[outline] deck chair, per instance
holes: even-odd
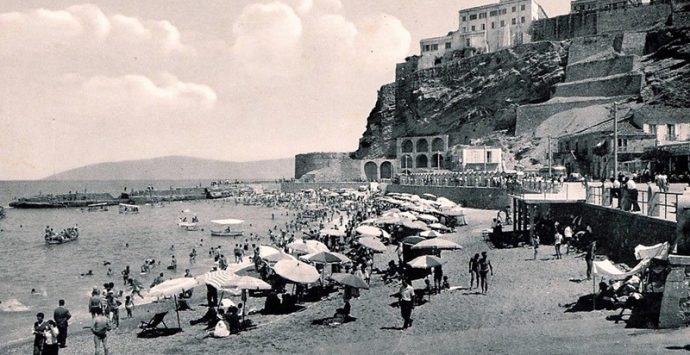
[[[143,330],[137,334],[137,337],[142,338],[155,338],[161,336],[166,336],[175,334],[181,331],[181,328],[170,328],[165,324],[164,319],[168,312],[157,313],[147,322],[142,321],[139,327]],[[162,324],[164,328],[158,328]]]

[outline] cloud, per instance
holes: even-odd
[[[13,50],[29,50],[35,52],[49,51],[58,47],[66,47],[81,48],[86,43],[96,44],[111,43],[117,44],[138,43],[144,43],[151,47],[156,47],[167,53],[174,53],[195,54],[194,48],[182,43],[179,30],[169,22],[131,17],[120,14],[106,15],[97,5],[83,4],[68,7],[62,10],[37,9],[23,12],[12,12],[0,14],[0,30],[3,34],[3,39],[0,43],[0,53],[7,53]]]

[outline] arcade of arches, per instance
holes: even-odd
[[[384,161],[380,163],[380,165],[373,161],[369,161],[364,164],[364,171],[367,181],[375,181],[381,179],[393,179],[393,164],[389,161]]]

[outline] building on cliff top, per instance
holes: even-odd
[[[571,13],[577,12],[594,11],[599,11],[614,10],[624,8],[630,6],[638,6],[643,2],[640,0],[572,0],[571,3]]]
[[[422,39],[420,43],[421,57],[418,63],[418,69],[430,68],[441,62],[443,57],[449,52],[469,49],[468,53],[478,52],[483,53],[496,51],[500,49],[512,47],[518,44],[530,42],[529,28],[533,21],[548,17],[542,7],[535,0],[501,0],[497,3],[459,10],[459,25],[457,30],[449,33],[445,36]]]

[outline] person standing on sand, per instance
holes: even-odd
[[[57,355],[59,352],[59,346],[58,339],[60,334],[56,324],[53,320],[49,320],[46,324],[43,334],[45,341],[42,352],[43,355]]]
[[[596,243],[595,241],[591,241],[587,247],[586,253],[585,255],[585,259],[587,266],[587,280],[591,280],[592,269],[594,257],[596,250]]]
[[[412,321],[411,315],[413,308],[413,303],[414,289],[409,283],[406,279],[403,279],[401,287],[399,291],[399,303],[401,310],[401,315],[404,321],[403,330],[408,328],[412,326],[413,319]]]
[[[561,247],[563,240],[563,236],[557,229],[554,236],[554,245],[556,256],[557,259],[561,259]]]
[[[479,262],[480,254],[476,253],[473,258],[470,259],[469,264],[469,272],[471,275],[470,291],[472,289],[476,279],[477,288],[481,287],[480,286],[479,269]]]
[[[66,347],[66,342],[68,326],[68,322],[71,317],[71,315],[68,309],[66,309],[64,299],[60,299],[58,303],[59,305],[54,311],[53,319],[56,323],[57,328],[59,332],[58,335],[58,343],[60,348]]]
[[[532,243],[534,251],[534,260],[537,260],[538,250],[540,242],[540,239],[538,235],[536,233],[532,239]]]
[[[34,335],[33,350],[33,355],[41,355],[42,353],[45,341],[44,332],[47,326],[44,320],[44,314],[40,312],[36,314],[37,321],[34,323],[32,333]]]
[[[107,333],[110,329],[110,325],[107,317],[103,316],[103,312],[100,308],[97,312],[96,316],[93,320],[91,330],[94,336],[95,355],[99,355],[99,348],[101,343],[103,345],[104,353],[106,355],[108,355],[107,340]]]
[[[480,260],[479,261],[479,269],[480,279],[482,294],[486,294],[488,290],[488,274],[490,270],[492,276],[494,275],[493,268],[488,258],[487,254],[488,253],[484,251]]]

